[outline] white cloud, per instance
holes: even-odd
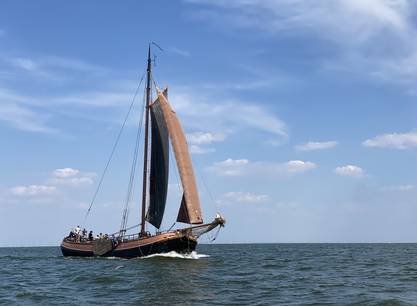
[[[223,161],[212,163],[214,164],[207,169],[221,176],[241,176],[252,175],[273,176],[291,175],[305,172],[312,169],[316,168],[317,164],[307,161],[295,160],[291,160],[285,163],[267,162],[262,161],[250,162],[246,159],[239,159],[235,160],[230,158]]]
[[[258,79],[254,80],[237,82],[225,83],[226,82],[218,83],[204,83],[203,86],[205,89],[214,90],[219,90],[219,89],[228,91],[233,90],[245,91],[248,90],[253,90],[271,87],[275,85],[284,83],[283,77],[279,78],[276,77],[274,78],[262,76],[262,79]]]
[[[198,145],[211,144],[211,143],[225,140],[226,136],[224,134],[220,133],[200,132],[193,132],[195,133],[190,133],[186,135],[189,143],[192,144]]]
[[[40,94],[24,95],[5,89],[0,89],[0,120],[6,122],[15,128],[27,131],[49,132],[57,130],[48,126],[48,120],[58,115],[65,115],[82,118],[86,118],[85,112],[80,112],[80,108],[85,107],[107,108],[112,107],[123,108],[127,107],[132,99],[134,89],[138,81],[124,80],[100,89],[84,90],[75,93],[71,92],[58,95],[51,94],[41,96]],[[248,103],[218,96],[213,96],[212,90],[208,92],[177,86],[169,98],[179,116],[186,130],[215,130],[210,132],[212,141],[221,141],[227,134],[245,129],[253,129],[272,134],[281,138],[288,138],[287,125],[273,113],[263,108],[256,102]],[[9,58],[3,61],[15,67],[38,73],[51,74],[56,79],[56,74],[63,78],[63,82],[69,82],[68,76],[80,78],[80,71],[87,78],[105,69],[80,60],[59,57],[47,56],[37,59],[18,57]],[[34,78],[38,79],[35,75],[23,74],[24,78],[30,81]],[[193,151],[209,151],[212,149],[202,148]],[[78,71],[76,75],[71,75],[71,70]],[[107,120],[114,123],[114,116]],[[207,133],[199,137],[209,136]],[[196,135],[191,135],[194,141]],[[199,97],[197,102],[195,96]]]
[[[5,58],[2,60],[17,68],[25,70],[29,72],[37,74],[38,76],[51,77],[53,76],[56,77],[58,71],[63,69],[67,71],[74,72],[103,73],[106,69],[79,59],[62,57],[56,56],[46,56],[38,58],[20,57],[11,57]]]
[[[39,67],[38,66],[33,60],[26,58],[12,58],[11,60],[10,58],[10,63],[19,68],[32,72],[38,70]]]
[[[193,154],[202,154],[211,153],[217,151],[213,148],[210,148],[204,147],[197,145],[190,145],[190,153]]]
[[[227,192],[221,196],[221,199],[217,201],[219,203],[218,204],[239,203],[246,203],[250,204],[255,203],[263,203],[268,201],[269,200],[269,196],[264,194],[259,194],[247,192]]]
[[[48,56],[39,60],[42,65],[49,67],[65,69],[74,71],[85,72],[96,74],[100,74],[105,73],[106,69],[100,66],[91,63],[81,59],[56,56]]]
[[[337,141],[327,141],[325,142],[309,142],[302,144],[296,145],[295,148],[298,151],[306,151],[321,150],[334,148],[338,143]]]
[[[50,183],[56,185],[60,185],[74,187],[79,187],[93,184],[96,173],[81,172],[80,170],[71,168],[63,168],[61,169],[57,169],[53,171],[52,176],[48,181]]]
[[[46,180],[45,184],[36,184],[25,186],[17,186],[10,189],[9,191],[11,195],[25,197],[31,197],[35,199],[41,199],[47,201],[49,196],[60,194],[65,191],[65,187],[80,187],[93,184],[95,173],[83,172],[77,169],[70,168],[65,168],[57,169],[52,172],[50,177]]]
[[[58,131],[57,129],[48,126],[46,122],[47,122],[48,116],[37,111],[32,108],[23,105],[14,101],[17,97],[13,97],[6,94],[0,90],[0,121],[4,122],[8,125],[16,129],[24,131],[46,133],[54,133]]]
[[[364,172],[363,169],[357,166],[353,165],[348,165],[344,166],[336,167],[334,170],[335,173],[341,176],[346,176],[351,177],[360,178],[364,176]]]
[[[89,175],[91,176],[86,176],[70,178],[66,179],[57,179],[53,180],[54,183],[68,186],[77,187],[82,186],[89,185],[93,184],[95,175]]]
[[[338,52],[333,52],[330,58],[326,52],[326,58],[323,63],[323,68],[340,69],[360,72],[370,77],[395,83],[406,83],[410,81],[417,82],[417,44],[414,39],[417,33],[413,18],[416,7],[415,1],[405,0],[355,0],[311,1],[273,0],[272,1],[256,0],[249,1],[243,0],[217,1],[201,0],[189,0],[190,3],[197,4],[193,6],[193,16],[207,21],[215,27],[223,26],[227,29],[234,27],[255,30],[265,35],[277,35],[295,37],[307,35],[317,40],[323,40],[328,46],[337,47]]]
[[[190,152],[193,154],[203,154],[208,153],[215,152],[214,148],[207,147],[204,145],[208,145],[214,143],[212,142],[217,142],[222,141],[226,138],[225,134],[220,133],[200,132],[195,132],[193,133],[189,133],[186,135],[188,143],[190,144]]]
[[[219,131],[216,135],[225,135],[233,131],[249,128],[268,133],[284,138],[288,137],[287,125],[273,113],[264,109],[258,105],[245,103],[226,99],[222,99],[218,97],[214,98],[209,95],[205,96],[201,93],[195,93],[183,88],[177,88],[170,96],[170,101],[181,120],[187,126],[193,129],[202,129],[200,128],[213,129],[215,126]],[[199,102],[195,102],[195,96],[199,96]],[[222,100],[222,103],[214,102],[217,100]]]
[[[13,128],[24,131],[44,133],[56,133],[60,130],[49,126],[48,122],[51,117],[56,115],[56,112],[50,112],[55,107],[60,106],[60,111],[68,111],[68,108],[91,107],[126,107],[132,98],[132,93],[129,94],[123,90],[117,91],[90,92],[80,93],[76,95],[69,94],[55,97],[51,96],[42,97],[21,95],[12,91],[0,87],[0,120]],[[85,118],[85,112],[78,114],[80,118]],[[87,117],[91,120],[97,120],[97,117]],[[75,114],[70,111],[73,116]]]
[[[49,126],[56,116],[68,116],[91,120],[86,113],[81,110],[83,107],[100,108],[114,107],[124,111],[131,101],[137,81],[123,80],[109,86],[91,90],[81,90],[77,92],[64,92],[58,95],[52,94],[23,94],[10,90],[0,89],[0,120],[15,128],[26,131],[43,132],[58,132],[58,130]],[[284,139],[288,137],[287,125],[272,112],[265,109],[255,102],[249,103],[228,98],[213,96],[213,90],[206,91],[177,86],[170,97],[170,101],[177,112],[185,129],[193,131],[208,130],[211,135],[211,140],[200,140],[204,141],[220,141],[231,132],[239,132],[246,129],[261,131]],[[60,85],[70,82],[71,78],[84,79],[106,70],[102,68],[81,60],[50,56],[38,57],[40,58],[14,57],[0,60],[12,67],[16,67],[33,73],[21,73],[22,77],[27,81],[39,80],[34,73],[50,74],[55,81],[57,75],[63,79]],[[199,153],[212,151],[214,149],[201,147],[201,143],[192,143],[200,147],[194,147],[193,151]],[[104,120],[114,123],[114,116],[109,116],[107,112],[103,111]],[[202,133],[201,138],[210,135]],[[95,121],[100,116],[94,116]],[[78,74],[71,73],[76,70]],[[193,141],[196,135],[192,135]],[[93,82],[98,80],[93,78]]]
[[[410,148],[417,147],[417,132],[410,132],[408,133],[396,133],[379,135],[374,138],[363,141],[362,144],[367,147],[393,148],[394,149],[406,149]]]
[[[408,185],[400,185],[384,187],[381,189],[384,191],[390,191],[407,192],[413,190],[415,190],[415,186],[410,184],[406,184]]]
[[[278,135],[286,138],[288,136],[287,132],[287,128],[284,122],[279,119],[271,112],[267,112],[261,108],[257,106],[251,105],[237,105],[229,107],[232,113],[225,113],[232,118],[235,117],[236,122],[240,121],[251,127]]]
[[[67,178],[76,176],[80,172],[78,169],[68,168],[61,168],[63,169],[58,169],[54,170],[53,175],[54,177],[59,178]]]
[[[19,196],[41,196],[54,194],[56,192],[56,188],[55,186],[43,185],[30,185],[28,186],[18,186],[11,189],[12,194]]]
[[[208,19],[227,22],[238,27],[255,28],[270,32],[278,32],[289,31],[293,32],[309,30],[317,33],[319,29],[324,30],[321,34],[338,41],[344,38],[354,40],[355,36],[359,42],[369,38],[377,32],[383,29],[391,29],[395,31],[404,31],[408,29],[410,21],[409,15],[412,8],[409,1],[405,0],[341,0],[316,2],[306,1],[278,0],[269,1],[259,0],[248,1],[244,0],[215,1],[203,0],[192,0],[188,2],[206,4],[223,8],[224,11],[212,11],[208,14],[199,16]],[[257,17],[261,15],[265,17],[261,20]]]
[[[283,142],[276,139],[271,139],[264,141],[265,144],[275,147],[277,147],[283,144]]]
[[[34,132],[50,132],[53,130],[46,126],[43,121],[39,118],[37,114],[28,108],[25,108],[13,103],[3,104],[0,108],[0,120],[1,120],[11,126],[20,130]]]
[[[101,92],[84,92],[73,95],[50,97],[47,99],[49,104],[62,104],[70,106],[74,106],[75,105],[79,106],[100,107],[117,107],[119,106],[126,107],[132,99],[132,93],[122,90],[116,90],[112,91],[104,90]]]
[[[236,176],[243,175],[247,169],[249,162],[247,159],[239,159],[235,160],[229,158],[223,161],[214,163],[209,169],[217,173],[218,174],[228,176]]]
[[[181,49],[180,49],[176,47],[172,47],[168,48],[168,51],[177,55],[179,55],[183,57],[190,57],[191,53],[185,50]]]
[[[300,173],[313,169],[317,167],[317,165],[313,163],[308,161],[306,162],[299,160],[292,160],[285,163],[285,168],[288,173]]]
[[[132,99],[134,89],[138,82],[123,81],[125,82],[114,82],[110,85],[94,90],[82,90],[78,92],[64,91],[60,88],[58,95],[45,93],[49,90],[36,91],[36,87],[30,86],[32,93],[28,93],[27,87],[19,84],[20,91],[16,91],[14,85],[9,85],[5,82],[0,88],[0,121],[18,130],[45,133],[57,133],[58,129],[51,127],[49,122],[56,116],[77,116],[82,119],[89,115],[79,111],[80,107],[127,107]],[[79,59],[54,56],[43,56],[35,58],[29,57],[6,56],[2,55],[0,59],[2,74],[6,73],[22,83],[37,84],[46,78],[50,92],[57,92],[54,87],[57,83],[59,86],[92,78],[91,82],[101,81],[100,77],[108,70],[88,62]],[[98,116],[89,116],[97,120]],[[113,118],[108,120],[113,122]]]

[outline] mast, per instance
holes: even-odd
[[[149,111],[151,88],[151,64],[150,47],[149,43],[148,50],[147,73],[146,96],[145,124],[145,131],[144,154],[143,177],[142,203],[141,212],[141,233],[143,237],[146,233],[145,228],[145,218],[146,204],[147,184],[148,174],[147,176],[148,168],[148,146],[149,138],[148,140],[149,128]]]

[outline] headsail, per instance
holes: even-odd
[[[168,130],[159,98],[151,105],[150,114],[151,112],[151,137],[152,141],[151,152],[150,180],[149,191],[149,206],[146,217],[146,220],[157,228],[160,228],[165,209],[168,185],[169,165],[169,147]]]
[[[175,113],[170,106],[166,97],[158,88],[158,98],[159,104],[163,112],[177,163],[184,192],[180,209],[177,220],[179,222],[194,224],[199,224],[203,223],[198,192],[189,151],[185,136],[179,121]]]

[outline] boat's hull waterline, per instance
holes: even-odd
[[[63,240],[61,244],[61,250],[64,256],[70,256],[91,257],[95,256],[108,257],[114,257],[129,258],[142,257],[154,254],[166,253],[174,251],[178,253],[190,253],[196,249],[198,237],[205,233],[211,231],[217,227],[224,227],[226,220],[218,213],[215,219],[210,223],[183,229],[174,230],[167,232],[134,239],[123,239],[119,242],[115,243],[108,239],[101,239],[90,241],[86,241],[78,242],[73,239],[68,237]]]
[[[129,258],[142,257],[154,254],[165,253],[173,251],[180,253],[189,253],[195,250],[197,244],[197,240],[190,236],[177,232],[168,233],[145,237],[125,242],[121,242],[116,246],[103,254],[98,255],[98,254],[94,252],[93,242],[76,242],[64,239],[61,245],[61,251],[64,256],[93,257],[95,256],[108,257],[112,257]]]

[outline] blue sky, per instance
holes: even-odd
[[[242,1],[191,1],[114,2],[107,1],[72,2],[40,1],[35,2],[3,1],[0,6],[0,191],[0,246],[25,245],[57,245],[70,228],[81,223],[146,63],[147,42],[156,41],[165,51],[155,50],[156,62],[153,76],[160,86],[169,85],[169,99],[181,119],[189,141],[196,170],[205,220],[210,221],[219,210],[228,221],[217,242],[415,242],[417,229],[417,133],[416,114],[417,57],[415,4],[407,0],[327,1]],[[86,226],[96,231],[111,232],[119,228],[126,193],[141,100],[139,96]],[[169,228],[175,219],[180,199],[177,175],[171,175],[167,212],[162,227]],[[140,180],[138,175],[128,224],[136,224],[139,218]]]

